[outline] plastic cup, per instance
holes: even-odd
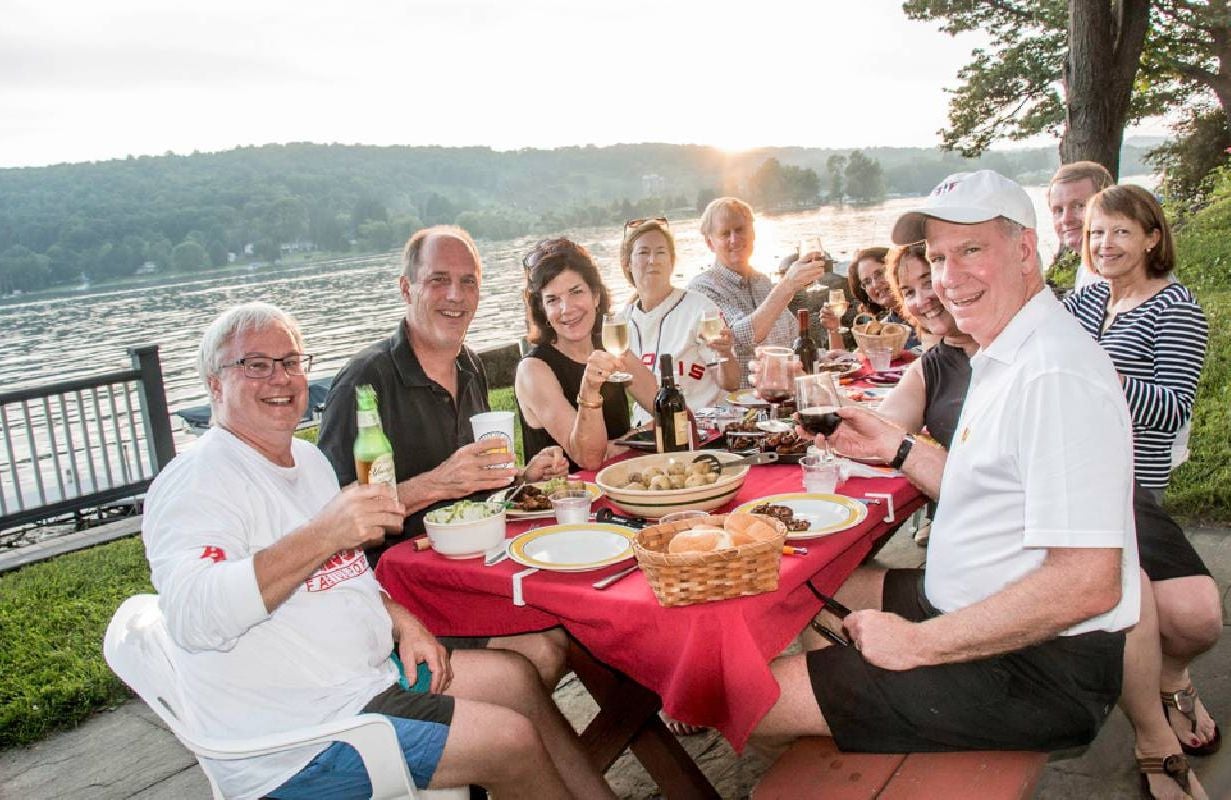
[[[588,490],[582,489],[565,489],[552,494],[549,498],[552,504],[556,519],[559,524],[581,524],[588,521],[589,514],[592,498]]]
[[[514,413],[510,411],[495,411],[476,414],[470,418],[475,441],[487,443],[486,453],[506,453],[510,456],[507,464],[497,466],[514,467]]]
[[[889,369],[892,357],[892,353],[890,349],[886,347],[871,347],[866,349],[866,353],[870,367],[875,372],[881,372]]]
[[[840,473],[840,467],[837,460],[819,456],[806,456],[800,460],[804,488],[807,493],[822,494],[833,494],[839,481]]]

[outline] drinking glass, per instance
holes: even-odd
[[[805,492],[812,494],[834,494],[841,477],[839,461],[831,455],[820,455],[818,456],[805,456],[800,462]]]
[[[622,357],[629,347],[629,325],[627,317],[621,313],[613,313],[605,316],[603,321],[601,338],[603,347],[608,353],[617,358]],[[607,380],[611,382],[631,382],[632,376],[626,372],[616,371],[611,374]]]
[[[791,430],[791,425],[777,418],[778,405],[792,397],[792,364],[795,354],[788,348],[766,347],[761,349],[757,381],[757,392],[761,398],[768,402],[770,407],[768,420],[757,426],[773,434]]]
[[[840,323],[849,306],[844,289],[839,288],[829,290],[827,305]],[[836,331],[839,333],[845,334],[850,329],[840,324]]]
[[[801,262],[807,260],[809,256],[816,255],[823,259],[825,256],[822,242],[820,238],[815,236],[809,236],[800,238],[798,245],[798,258]],[[815,281],[806,289],[810,293],[820,291],[824,288],[820,283]]]
[[[725,362],[727,358],[718,356],[716,352],[712,350],[712,343],[721,337],[724,327],[724,322],[720,313],[716,308],[702,312],[698,325],[698,335],[708,346],[706,356],[707,366],[711,366]]]
[[[813,435],[820,434],[827,438],[823,440],[827,458],[833,458],[833,452],[828,440],[841,422],[841,418],[837,411],[843,404],[842,395],[832,372],[824,372],[795,378],[795,394],[800,424],[803,429]]]

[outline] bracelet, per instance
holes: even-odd
[[[603,407],[603,403],[601,399],[597,401],[586,401],[579,392],[576,399],[578,406],[591,409],[599,409]]]
[[[891,468],[897,470],[901,468],[909,455],[916,441],[914,434],[907,433],[904,437],[893,459],[889,464]]]

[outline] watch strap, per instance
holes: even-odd
[[[916,439],[913,434],[907,433],[904,437],[893,459],[889,464],[891,468],[897,470],[901,468],[909,455],[915,443]]]

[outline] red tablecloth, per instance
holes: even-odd
[[[860,563],[875,541],[922,504],[924,497],[905,478],[849,479],[838,491],[856,498],[880,491],[894,496],[895,523],[884,522],[888,504],[870,505],[867,518],[853,529],[824,537],[796,542],[810,550],[807,556],[783,556],[779,590],[773,593],[673,608],[662,607],[639,571],[602,592],[592,589],[591,582],[629,565],[630,561],[588,573],[539,572],[523,579],[525,606],[512,605],[512,575],[524,568],[511,560],[486,568],[481,559],[448,560],[430,550],[418,552],[405,542],[384,553],[375,574],[393,598],[421,619],[437,635],[473,636],[523,633],[561,625],[600,660],[662,696],[664,711],[679,721],[718,728],[738,752],[744,746],[751,731],[778,698],[779,690],[768,666],[819,609],[819,603],[803,583],[812,576],[820,590],[832,593]],[[800,468],[791,464],[754,466],[730,508],[769,494],[803,491]],[[555,523],[551,519],[508,524],[509,537],[533,527]]]

